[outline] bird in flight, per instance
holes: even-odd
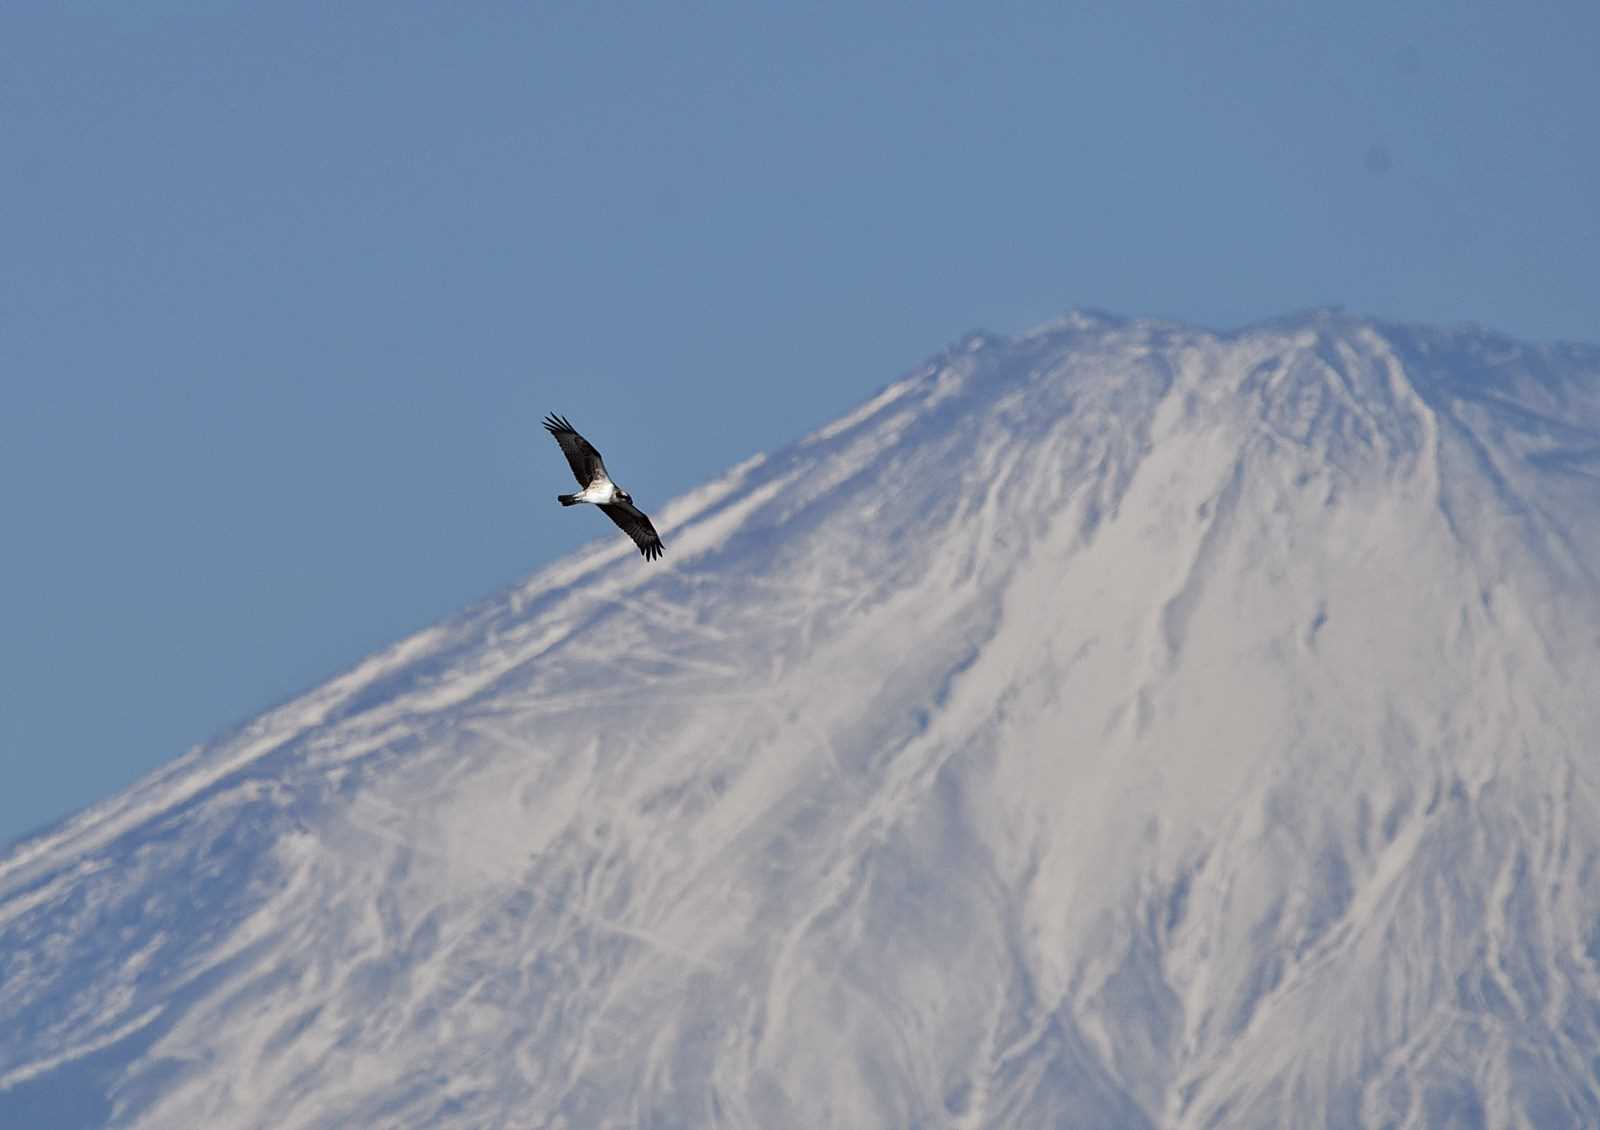
[[[582,489],[572,494],[558,495],[558,501],[565,507],[587,502],[597,504],[603,512],[635,542],[646,559],[653,560],[662,555],[663,545],[648,517],[634,506],[630,495],[610,479],[599,452],[574,429],[564,417],[551,414],[542,422],[560,447]]]

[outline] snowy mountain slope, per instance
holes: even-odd
[[[1226,335],[1077,313],[1015,340],[974,335],[794,447],[743,466],[661,511],[666,568],[642,568],[630,544],[611,535],[508,592],[397,646],[0,858],[0,1126],[677,1126],[1168,1127],[1600,1125],[1600,715],[1593,692],[1600,617],[1600,351],[1374,323],[1323,312]]]

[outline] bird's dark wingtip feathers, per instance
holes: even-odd
[[[662,556],[664,549],[663,544],[658,540],[651,543],[641,546],[640,550],[645,559],[652,561]]]
[[[543,423],[544,427],[553,434],[558,434],[564,432],[576,432],[568,420],[563,416],[552,413],[547,415]]]

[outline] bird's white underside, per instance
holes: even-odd
[[[591,483],[574,496],[578,501],[599,504],[607,504],[614,501],[618,492],[616,486],[607,478],[601,478]]]

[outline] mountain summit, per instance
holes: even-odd
[[[1398,327],[1322,311],[1226,334],[1077,312],[1017,339],[974,334],[794,446],[738,466],[656,516],[673,555],[646,569],[627,540],[609,536],[450,621],[420,633],[0,857],[0,1124],[9,1127],[1129,1127],[1565,1127],[1600,1126],[1600,349],[1527,345],[1481,331]]]

